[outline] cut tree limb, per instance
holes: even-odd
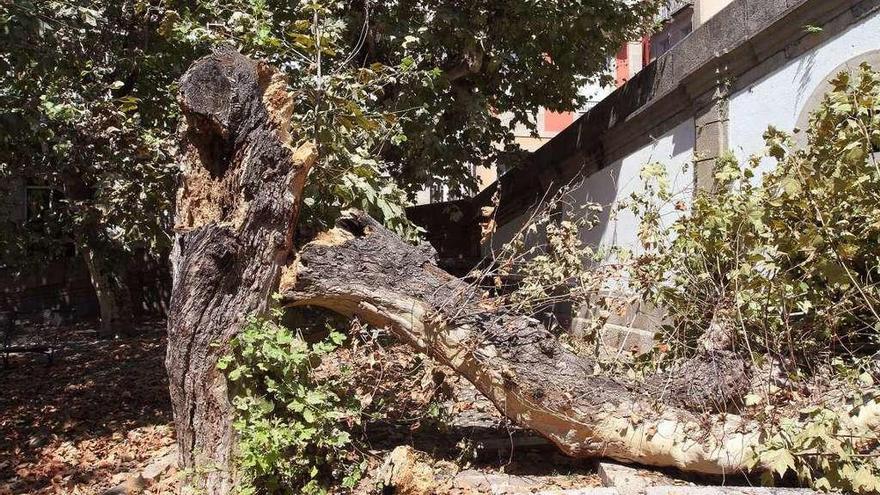
[[[707,428],[705,414],[726,410],[747,392],[749,380],[746,365],[730,353],[714,353],[685,364],[676,374],[657,376],[642,384],[594,375],[594,363],[567,351],[538,320],[499,308],[486,308],[479,289],[442,271],[433,264],[433,253],[427,248],[410,246],[363,213],[351,212],[340,220],[336,228],[302,248],[296,262],[286,269],[281,288],[282,304],[321,306],[392,330],[395,336],[450,367],[473,383],[507,417],[546,436],[568,455],[580,457],[599,456],[707,473],[729,473],[743,469],[747,447],[755,443],[757,433],[733,414]]]
[[[479,288],[460,280],[435,267],[431,248],[410,246],[362,212],[348,212],[333,229],[302,248],[296,261],[285,269],[281,287],[282,304],[290,306],[320,306],[390,329],[396,337],[447,365],[473,383],[506,417],[547,437],[568,455],[579,457],[601,456],[649,465],[676,467],[686,471],[714,474],[747,472],[751,452],[760,440],[759,425],[733,414],[749,387],[750,371],[744,360],[727,351],[708,351],[668,372],[637,382],[594,375],[594,362],[568,352],[538,320],[487,304]],[[862,409],[859,417],[853,418],[852,431],[870,431],[880,426],[880,408],[874,401]]]

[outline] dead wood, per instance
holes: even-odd
[[[658,374],[641,383],[594,374],[595,362],[579,357],[563,347],[539,320],[503,309],[489,309],[479,288],[455,278],[435,266],[431,248],[410,246],[369,217],[358,212],[351,212],[339,220],[337,227],[302,248],[295,263],[286,268],[281,288],[282,304],[293,306],[321,306],[390,329],[399,338],[450,367],[468,379],[512,421],[540,432],[567,454],[580,457],[599,456],[710,473],[732,472],[741,469],[745,461],[743,447],[753,443],[755,434],[735,416],[729,414],[749,388],[749,372],[744,362],[730,352],[711,352],[681,365],[674,373]]]
[[[432,248],[408,245],[363,213],[353,212],[340,218],[337,227],[316,237],[293,257],[293,233],[305,178],[316,154],[310,143],[295,149],[289,122],[293,110],[284,79],[273,69],[233,52],[210,55],[196,62],[181,79],[180,103],[186,118],[181,156],[184,173],[177,200],[177,226],[172,260],[174,285],[168,322],[167,366],[182,465],[196,475],[190,482],[207,494],[228,493],[234,485],[232,413],[224,376],[215,368],[227,342],[241,330],[248,315],[266,313],[273,293],[281,292],[283,306],[321,306],[389,329],[402,341],[442,362],[470,381],[512,421],[542,433],[569,456],[601,456],[704,473],[732,473],[745,468],[750,450],[760,440],[757,426],[734,414],[750,383],[750,368],[735,354],[712,346],[674,370],[639,382],[594,374],[595,363],[567,351],[537,319],[485,303],[481,290],[437,268]],[[862,429],[880,426],[880,406],[873,402],[854,422]]]
[[[178,193],[174,245],[171,257],[173,268],[173,287],[168,322],[168,346],[166,362],[182,466],[194,470],[193,484],[207,493],[227,493],[234,485],[235,475],[230,468],[235,446],[231,410],[224,377],[216,368],[217,358],[225,352],[224,345],[241,329],[248,315],[265,313],[278,283],[282,268],[290,253],[303,183],[315,156],[314,147],[308,144],[294,150],[289,122],[293,108],[284,78],[273,69],[232,51],[208,56],[194,63],[181,79],[179,101],[186,119],[181,154],[183,181]]]

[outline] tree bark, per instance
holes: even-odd
[[[102,338],[110,338],[115,336],[122,325],[123,316],[120,311],[120,306],[117,301],[117,297],[112,287],[112,283],[108,274],[99,266],[100,262],[96,258],[96,253],[84,244],[79,247],[88,272],[90,280],[98,301],[100,322],[98,334]]]
[[[750,371],[745,361],[728,351],[709,350],[669,372],[656,374],[638,382],[594,374],[595,363],[567,351],[538,320],[497,307],[483,296],[481,289],[456,278],[436,267],[430,248],[409,246],[365,214],[352,212],[340,219],[336,227],[302,248],[296,261],[285,268],[281,288],[283,306],[320,306],[390,329],[396,337],[447,365],[474,384],[508,418],[545,436],[568,455],[578,457],[603,457],[708,474],[729,474],[747,471],[751,450],[760,442],[760,425],[734,414],[750,385]],[[871,401],[845,428],[863,434],[880,428],[880,405]]]
[[[179,101],[186,119],[181,156],[184,180],[178,192],[174,244],[172,254],[173,286],[168,321],[168,342],[166,359],[181,465],[192,473],[190,482],[199,493],[226,494],[235,486],[233,417],[224,376],[216,368],[217,359],[226,352],[225,345],[242,328],[248,316],[266,311],[292,247],[292,239],[303,183],[316,154],[311,143],[294,149],[289,120],[294,108],[284,78],[269,66],[255,62],[233,51],[210,55],[194,63],[181,79]]]
[[[241,330],[247,316],[267,311],[272,293],[279,292],[284,306],[321,306],[390,329],[398,338],[455,370],[475,385],[510,419],[547,437],[569,456],[599,456],[711,474],[733,473],[746,469],[750,449],[760,441],[758,425],[734,414],[751,381],[748,365],[730,351],[710,349],[674,370],[635,381],[596,375],[594,362],[577,356],[562,346],[538,320],[496,306],[479,288],[454,277],[435,266],[433,249],[408,245],[369,217],[356,211],[343,216],[335,228],[318,236],[292,257],[292,237],[305,177],[315,158],[315,147],[308,143],[294,150],[289,122],[293,108],[283,78],[270,68],[229,51],[198,60],[181,79],[180,101],[186,120],[181,159],[185,172],[177,200],[176,236],[172,256],[174,284],[168,322],[167,366],[182,466],[195,475],[190,482],[204,494],[226,494],[234,487],[236,476],[233,465],[235,441],[225,379],[215,366],[228,341]],[[855,434],[880,428],[880,406],[874,401],[862,406],[848,429]]]
[[[97,335],[102,338],[111,338],[131,332],[133,309],[131,298],[126,284],[123,280],[122,274],[113,270],[115,261],[117,269],[120,265],[94,235],[99,227],[93,213],[87,208],[76,206],[77,213],[83,216],[83,222],[75,226],[73,236],[76,247],[86,266],[90,280],[98,301],[100,324]],[[77,175],[74,171],[69,170],[62,174],[62,183],[66,197],[74,204],[93,201],[94,190],[86,184],[81,175]]]
[[[108,265],[109,261],[100,248],[95,247],[82,233],[75,236],[77,247],[87,268],[90,280],[98,301],[100,322],[98,332],[99,338],[112,338],[122,335],[127,335],[131,333],[133,311],[130,294],[124,281],[120,280],[120,274],[115,273]]]

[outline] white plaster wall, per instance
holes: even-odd
[[[841,64],[854,57],[880,48],[880,15],[874,15],[787,63],[750,86],[732,95],[729,102],[729,131],[730,147],[741,161],[764,149],[763,133],[770,124],[789,133],[796,127],[797,120],[809,98],[822,82]],[[766,169],[773,166],[775,160],[765,159],[761,167]]]
[[[673,196],[671,201],[663,207],[663,223],[669,225],[684,212],[675,208],[675,203],[680,201],[689,207],[693,193],[693,176],[694,120],[689,118],[643,147],[588,177],[570,192],[565,201],[576,209],[565,214],[580,214],[579,206],[588,202],[601,204],[603,208],[598,225],[582,234],[585,244],[595,247],[624,247],[638,252],[639,242],[637,237],[639,222],[635,215],[627,210],[616,211],[621,201],[627,201],[633,192],[645,190],[640,174],[644,166],[653,162],[665,163]],[[532,214],[526,213],[498,227],[490,243],[483,244],[483,256],[490,256],[490,249],[496,252],[518,232]],[[526,239],[527,246],[545,242],[542,235]]]
[[[665,164],[674,198],[663,207],[663,223],[669,225],[683,213],[675,209],[675,203],[680,200],[689,207],[693,190],[693,178],[694,120],[688,118],[650,144],[615,162],[588,177],[582,184],[571,193],[571,202],[575,205],[593,202],[603,206],[600,222],[596,227],[583,233],[582,238],[586,244],[596,247],[622,246],[637,252],[639,247],[638,234],[639,221],[634,214],[627,210],[615,212],[621,201],[627,201],[633,192],[645,190],[640,174],[645,165],[654,162]]]

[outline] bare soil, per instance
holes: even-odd
[[[85,324],[52,328],[39,325],[22,325],[30,340],[59,346],[50,365],[46,356],[39,354],[10,355],[8,366],[0,371],[0,465],[0,494],[98,494],[126,480],[131,474],[140,472],[152,459],[169,451],[174,441],[166,374],[163,366],[165,343],[163,322],[143,323],[139,337],[113,340],[97,340],[94,325]],[[174,493],[173,481],[147,487],[145,493]]]

